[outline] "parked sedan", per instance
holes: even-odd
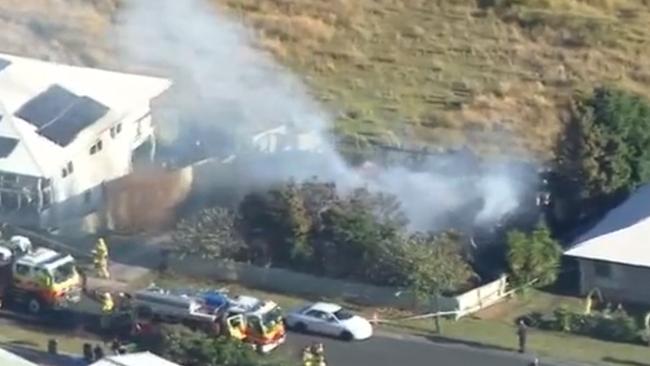
[[[345,340],[363,340],[371,337],[373,332],[371,323],[364,318],[353,314],[347,311],[337,304],[329,303],[319,302],[304,306],[289,313],[285,318],[285,323],[288,328],[301,332],[307,332],[339,337]]]

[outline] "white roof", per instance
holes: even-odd
[[[182,366],[167,360],[148,352],[143,352],[141,353],[134,353],[130,354],[106,357],[90,365],[91,366]]]
[[[33,264],[38,264],[56,257],[59,256],[59,253],[55,251],[48,248],[40,247],[34,251],[30,253],[25,254],[24,256],[19,259],[19,262],[23,262]]]
[[[88,148],[99,131],[103,130],[130,112],[159,95],[171,86],[171,82],[165,79],[59,64],[5,54],[0,54],[0,125],[0,136],[20,140],[9,156],[0,159],[0,170],[29,176],[48,177],[60,170],[65,162],[83,145],[84,150]],[[34,125],[16,116],[15,113],[26,103],[55,84],[78,96],[91,98],[107,107],[109,111],[102,117],[81,131],[71,143],[64,148],[37,133]],[[8,63],[6,67],[1,66]]]
[[[318,302],[313,304],[310,308],[311,309],[320,311],[328,313],[333,313],[338,311],[342,309],[343,308],[339,305],[332,303],[320,302]]]
[[[576,241],[576,245],[567,251],[564,255],[580,258],[604,261],[646,267],[650,267],[650,184],[640,188],[619,206],[612,210],[590,230]]]
[[[10,352],[0,348],[0,365],[5,366],[37,366],[36,364],[29,361]]]
[[[230,305],[234,308],[238,308],[242,311],[248,311],[253,308],[260,305],[262,301],[257,298],[251,296],[243,295],[239,295],[230,298]]]

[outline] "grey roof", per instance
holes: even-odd
[[[1,71],[7,67],[11,64],[11,61],[1,58],[0,59],[0,71]]]
[[[0,158],[4,158],[10,155],[16,147],[19,141],[18,139],[7,137],[0,136]]]

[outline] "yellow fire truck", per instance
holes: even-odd
[[[230,323],[234,320],[246,325],[243,328],[246,341],[254,344],[257,350],[262,353],[266,353],[271,351],[286,341],[286,332],[283,321],[283,314],[281,309],[274,301],[263,301],[253,297],[247,296],[236,296],[229,298],[229,306],[227,310],[231,315],[228,319]]]
[[[166,290],[154,286],[134,293],[132,303],[138,314],[147,313],[164,320],[180,321],[192,327],[202,328],[218,334],[226,334],[234,338],[250,344],[258,351],[262,353],[268,353],[285,342],[286,333],[283,322],[282,309],[272,301],[264,301],[248,296],[241,296],[231,297],[219,291],[196,292],[191,290]]]
[[[63,254],[47,248],[38,248],[32,251],[31,244],[27,238],[15,236],[11,240],[0,245],[0,295],[5,303],[11,302],[25,305],[28,312],[36,314],[49,309],[56,310],[80,301],[81,297],[81,280],[76,268],[74,259],[71,255]]]

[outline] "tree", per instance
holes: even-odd
[[[252,193],[246,196],[240,205],[240,211],[249,240],[262,237],[267,243],[270,260],[275,263],[300,267],[311,265],[312,257],[312,248],[309,242],[309,235],[312,228],[312,216],[308,213],[300,186],[293,182],[277,186],[264,193]]]
[[[470,266],[461,254],[460,245],[460,237],[451,231],[439,234],[425,233],[418,233],[410,235],[404,242],[394,246],[395,250],[391,253],[393,260],[393,266],[392,271],[396,272],[396,276],[399,280],[398,284],[408,288],[418,302],[427,301],[433,301],[435,311],[439,311],[439,297],[446,292],[454,292],[468,283],[474,274]],[[435,317],[436,331],[441,332],[439,317]]]
[[[287,213],[286,221],[287,231],[288,235],[284,239],[290,251],[289,256],[291,261],[296,264],[310,264],[312,260],[313,252],[309,236],[312,226],[312,222],[311,217],[307,211],[303,197],[303,193],[300,188],[295,183],[291,182],[279,192],[285,205]]]
[[[201,210],[189,217],[180,221],[173,233],[173,239],[178,246],[177,250],[183,254],[197,254],[205,258],[234,258],[240,255],[245,249],[245,244],[237,228],[237,216],[233,211],[220,207],[214,207]]]
[[[410,235],[401,245],[397,257],[401,266],[400,270],[403,280],[403,284],[412,289],[415,294],[421,298],[426,298],[434,294],[441,294],[447,292],[453,292],[466,285],[474,274],[470,266],[461,253],[460,237],[451,231],[438,234],[426,233],[418,233]]]
[[[580,187],[580,196],[584,199],[604,197],[623,192],[628,192],[645,183],[650,182],[650,151],[646,148],[650,142],[650,103],[639,96],[619,90],[606,88],[596,88],[592,95],[575,102],[571,110],[571,120],[568,126],[567,137],[560,145],[558,164],[561,173],[572,180]]]
[[[178,326],[162,326],[158,331],[146,339],[139,339],[137,343],[141,350],[150,351],[179,364],[186,366],[280,366],[284,364],[275,361],[268,360],[263,356],[255,353],[248,344],[225,337],[211,337],[199,332],[193,332],[186,328]]]
[[[373,262],[377,257],[375,253],[381,246],[383,242],[395,237],[395,232],[390,228],[379,223],[375,218],[372,213],[362,207],[353,205],[349,202],[341,202],[322,213],[323,224],[315,239],[318,244],[317,254],[320,265],[327,275],[335,277],[355,277],[364,279],[368,278],[367,264]]]
[[[544,224],[539,224],[529,236],[518,230],[508,233],[507,240],[507,257],[511,275],[511,283],[515,286],[524,288],[532,285],[536,287],[548,286],[556,281],[558,274],[562,252],[561,248],[557,241],[552,238],[549,230]]]

